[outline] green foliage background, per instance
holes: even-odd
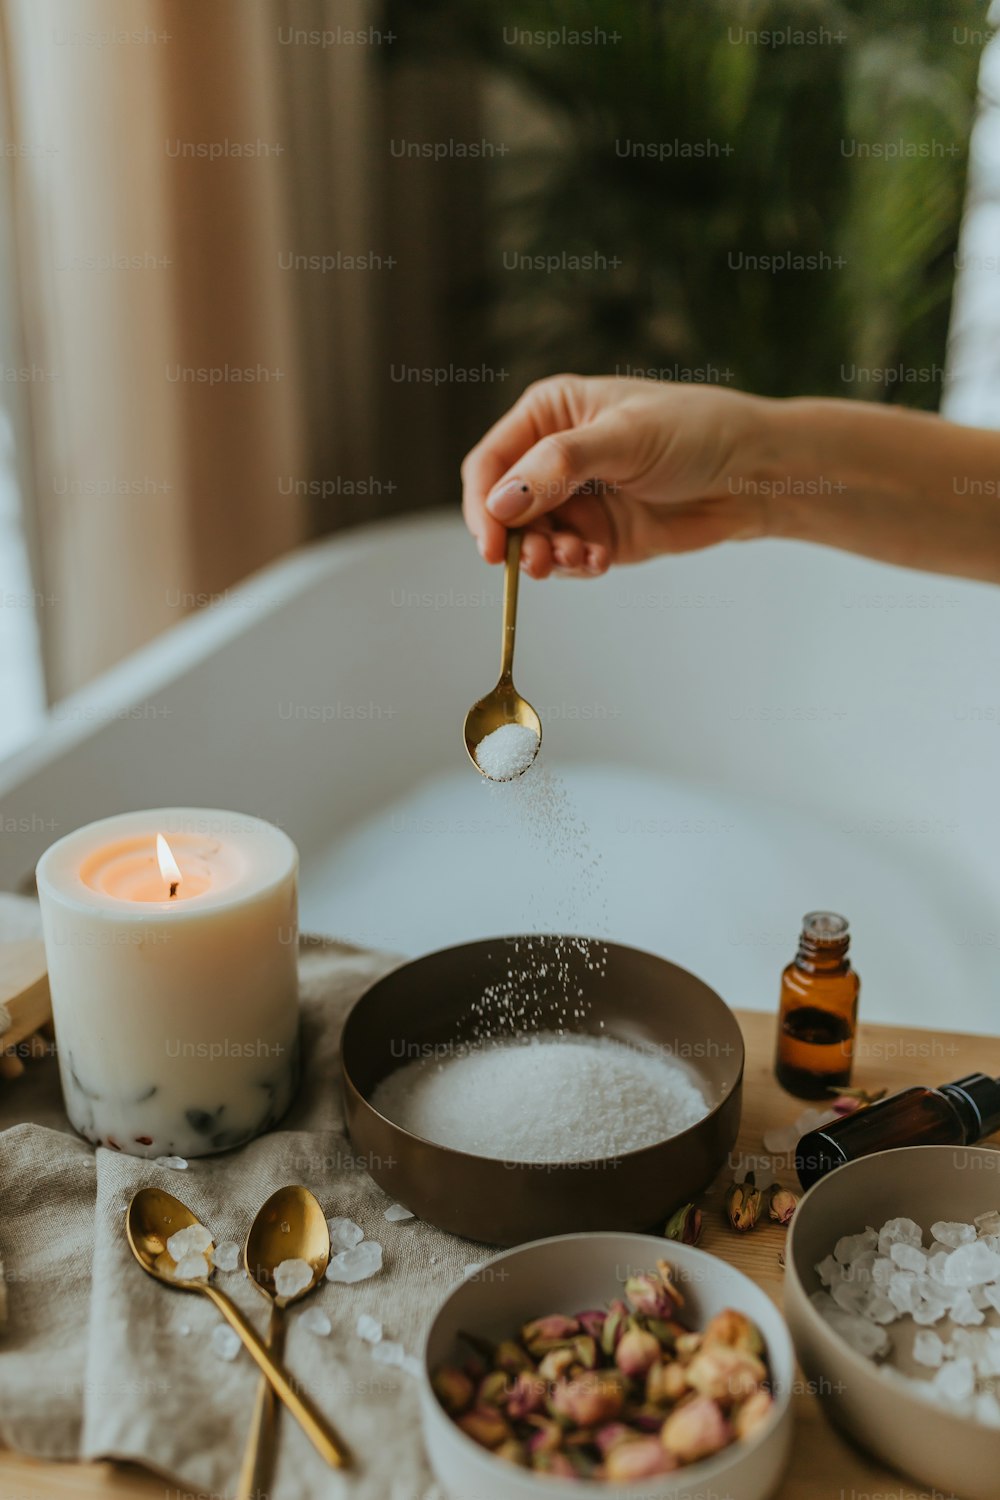
[[[552,122],[544,145],[505,158],[486,227],[486,270],[467,285],[464,315],[478,320],[486,344],[529,376],[564,368],[584,372],[714,366],[732,384],[775,395],[811,393],[893,400],[932,408],[938,404],[985,9],[969,0],[799,0],[793,4],[759,0],[533,0],[394,0],[389,18],[399,32],[394,58],[451,56],[507,79]],[[623,261],[617,272],[503,271],[501,247],[529,256],[594,253]],[[844,257],[842,268],[777,273],[732,268],[739,254]],[[733,152],[696,159],[623,156],[620,142],[732,144]],[[530,45],[510,40],[517,30],[601,28],[620,39],[603,45]],[[788,29],[829,33],[822,43],[749,44],[744,32]],[[889,160],[859,157],[853,143],[906,143],[918,153]],[[897,369],[905,373],[882,384],[851,378],[852,368]]]

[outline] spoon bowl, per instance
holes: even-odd
[[[326,1218],[316,1197],[306,1187],[291,1185],[277,1190],[259,1210],[250,1229],[244,1252],[244,1263],[248,1276],[260,1291],[283,1309],[311,1292],[325,1275],[330,1256],[331,1244]],[[276,1293],[274,1274],[278,1265],[292,1258],[306,1261],[312,1269],[312,1279],[306,1287],[288,1298]]]
[[[133,1254],[148,1274],[172,1287],[200,1289],[200,1282],[192,1280],[178,1280],[174,1274],[176,1263],[167,1250],[167,1241],[175,1232],[202,1222],[187,1206],[164,1190],[156,1188],[143,1188],[134,1195],[129,1206],[126,1223],[126,1232]]]
[[[542,728],[540,718],[532,705],[517,692],[512,679],[512,670],[516,631],[516,617],[522,532],[512,529],[508,534],[504,581],[501,670],[496,687],[468,710],[464,725],[464,737],[467,753],[476,770],[487,779],[493,780],[478,762],[476,748],[487,736],[505,725],[514,724],[531,730],[537,736],[536,757],[541,744]]]

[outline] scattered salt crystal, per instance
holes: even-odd
[[[331,1241],[331,1247],[335,1252],[349,1249],[364,1240],[364,1232],[362,1228],[349,1218],[341,1217],[334,1217],[327,1220]]]
[[[189,1165],[187,1160],[179,1156],[163,1155],[154,1159],[154,1164],[158,1166],[175,1170],[187,1170]]]
[[[503,725],[486,736],[476,745],[475,756],[478,766],[491,780],[503,782],[512,780],[525,772],[532,764],[538,752],[539,737],[535,730],[525,725],[511,723]]]
[[[967,1287],[997,1280],[1000,1275],[1000,1255],[980,1242],[963,1243],[951,1253],[943,1267],[941,1275],[943,1282],[949,1285]]]
[[[823,1110],[810,1106],[801,1112],[795,1119],[793,1128],[797,1131],[796,1142],[800,1136],[808,1132],[819,1128],[839,1118],[837,1112],[830,1108]]]
[[[437,1264],[438,1260],[438,1255],[431,1255],[429,1264],[433,1265]]]
[[[704,1117],[708,1106],[689,1069],[660,1050],[587,1034],[540,1032],[527,1035],[498,1037],[447,1058],[420,1058],[403,1066],[378,1083],[370,1101],[378,1111],[413,1134],[445,1146],[497,1160],[524,1162],[602,1160],[671,1139]],[[530,1110],[511,1108],[511,1100],[528,1097],[534,1101]]]
[[[400,1368],[406,1373],[417,1379],[423,1378],[423,1366],[421,1360],[417,1357],[410,1354],[406,1354],[400,1364]]]
[[[241,1341],[235,1331],[226,1324],[219,1324],[214,1328],[210,1338],[210,1346],[213,1353],[219,1358],[226,1361],[233,1361],[241,1350]]]
[[[292,1298],[309,1286],[313,1279],[313,1269],[308,1262],[300,1258],[290,1258],[279,1263],[274,1270],[274,1284],[277,1295],[282,1298]]]
[[[216,1246],[211,1257],[213,1264],[222,1271],[232,1271],[237,1269],[240,1261],[240,1247],[236,1241],[223,1241]]]
[[[363,1241],[350,1248],[341,1251],[331,1259],[326,1274],[327,1280],[337,1283],[353,1283],[366,1279],[382,1269],[382,1247],[377,1241]]]
[[[931,1234],[934,1240],[952,1249],[975,1240],[976,1236],[974,1227],[964,1223],[945,1221],[938,1221],[931,1225]]]
[[[332,1322],[326,1313],[318,1307],[309,1307],[300,1314],[299,1321],[302,1327],[316,1335],[322,1337],[328,1336],[332,1330]]]
[[[899,1217],[887,1221],[880,1230],[877,1239],[879,1254],[888,1255],[893,1244],[907,1243],[920,1248],[923,1236],[920,1228],[913,1220],[903,1217]]]
[[[195,1223],[172,1234],[166,1242],[167,1253],[178,1263],[186,1256],[202,1253],[210,1248],[213,1242],[211,1233],[203,1224]]]
[[[177,1262],[173,1274],[173,1278],[178,1281],[207,1279],[210,1269],[209,1265],[203,1253],[197,1252],[183,1256]]]
[[[764,1132],[762,1140],[765,1151],[774,1154],[784,1154],[792,1151],[796,1146],[800,1133],[794,1124],[777,1127],[773,1127]]]
[[[180,1323],[177,1330],[179,1336],[184,1337],[189,1336],[191,1332],[191,1326],[186,1323]]]
[[[381,1341],[372,1348],[372,1357],[376,1362],[389,1366],[401,1366],[405,1357],[405,1351],[402,1345],[393,1341]]]
[[[913,1357],[916,1362],[930,1368],[936,1368],[940,1366],[944,1358],[944,1346],[939,1336],[934,1332],[927,1330],[922,1330],[915,1337],[913,1345]]]
[[[975,1217],[973,1221],[975,1228],[980,1236],[989,1235],[993,1236],[1000,1235],[1000,1210],[994,1209]]]
[[[380,1321],[366,1313],[361,1313],[358,1318],[356,1326],[356,1333],[362,1340],[371,1344],[378,1344],[383,1338],[383,1327]]]
[[[401,1222],[415,1217],[412,1211],[399,1204],[393,1204],[384,1212],[384,1218],[390,1222]]]
[[[927,1256],[924,1251],[907,1242],[899,1242],[892,1244],[890,1250],[891,1260],[901,1269],[920,1273],[925,1271],[927,1266]]]

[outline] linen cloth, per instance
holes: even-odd
[[[303,1076],[297,1099],[277,1130],[232,1153],[193,1160],[184,1172],[90,1145],[72,1133],[62,1110],[55,1057],[29,1064],[24,1077],[0,1087],[0,1259],[4,1264],[10,1316],[0,1331],[0,1443],[39,1457],[130,1459],[184,1488],[220,1497],[233,1494],[259,1376],[245,1350],[228,1363],[211,1351],[210,1337],[223,1320],[205,1298],[168,1290],[144,1274],[132,1258],[124,1232],[124,1209],[136,1187],[158,1183],[181,1198],[220,1240],[243,1242],[256,1209],[279,1186],[301,1182],[315,1193],[328,1216],[349,1216],[384,1247],[383,1270],[353,1286],[327,1283],[286,1313],[285,1363],[350,1447],[357,1467],[341,1474],[326,1467],[288,1414],[282,1411],[271,1500],[430,1500],[438,1494],[421,1443],[416,1379],[377,1362],[355,1332],[359,1314],[369,1312],[408,1353],[419,1353],[432,1312],[470,1262],[482,1260],[483,1248],[413,1219],[394,1224],[383,1217],[391,1201],[372,1181],[354,1155],[343,1122],[338,1069],[339,1035],[349,1007],[368,985],[400,960],[333,941],[304,939],[299,954],[303,1019]],[[241,1271],[214,1276],[263,1333],[268,1305]],[[334,1326],[330,1337],[319,1337],[298,1324],[304,1308],[323,1308]]]

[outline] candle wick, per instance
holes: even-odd
[[[170,881],[169,894],[170,898],[176,897],[179,883],[178,881]]]

